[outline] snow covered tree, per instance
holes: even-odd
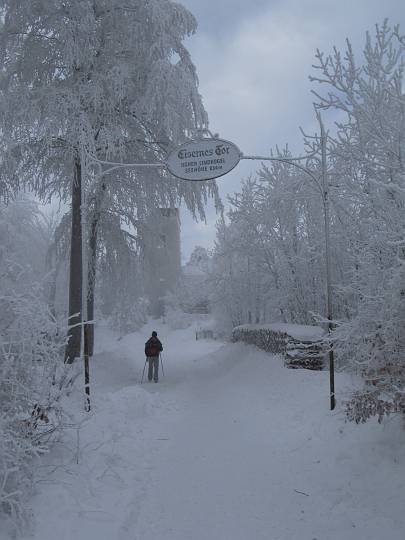
[[[46,0],[1,0],[0,5],[3,21],[0,33],[2,74],[0,84],[2,99],[3,146],[9,167],[3,170],[4,176],[14,175],[31,186],[43,200],[56,195],[72,200],[70,306],[71,323],[79,323],[82,316],[72,317],[81,311],[81,205],[87,203],[90,247],[89,266],[91,288],[94,284],[98,222],[103,208],[116,212],[125,220],[136,223],[153,206],[178,203],[181,199],[194,212],[203,213],[206,196],[217,195],[214,182],[203,186],[179,181],[155,170],[118,169],[107,174],[105,162],[154,162],[162,159],[168,150],[186,138],[192,129],[207,126],[207,118],[197,88],[196,70],[182,41],[195,30],[196,21],[184,7],[168,0],[129,0],[124,4],[119,0],[82,0],[78,1]],[[70,362],[80,352],[80,328],[71,328],[67,358]],[[82,181],[88,195],[87,201],[81,201]]]
[[[201,246],[196,246],[191,254],[187,265],[193,266],[199,269],[203,272],[208,272],[210,268],[211,264],[211,258],[209,253],[207,249]]]
[[[350,418],[358,422],[376,414],[379,419],[391,412],[405,412],[404,390],[405,386],[405,346],[402,330],[405,324],[404,270],[405,266],[404,236],[405,232],[404,198],[405,186],[404,154],[405,150],[405,97],[403,91],[403,79],[405,56],[405,43],[400,37],[398,28],[392,30],[386,20],[382,25],[376,25],[375,36],[367,35],[362,62],[358,61],[349,41],[343,56],[336,48],[331,55],[317,54],[317,67],[319,74],[311,78],[327,88],[327,93],[317,92],[318,106],[338,114],[337,135],[330,140],[330,153],[334,162],[333,173],[339,186],[338,197],[346,224],[346,242],[350,249],[350,285],[344,292],[355,300],[349,303],[350,319],[340,324],[335,334],[337,350],[350,366],[364,376],[366,383],[365,388],[356,393],[346,407]]]
[[[255,179],[250,177],[242,183],[242,190],[230,198],[229,224],[220,223],[214,257],[213,279],[219,313],[225,309],[231,315],[232,324],[259,323],[276,321],[309,324],[314,322],[314,313],[324,313],[325,267],[324,232],[321,198],[316,185],[309,181],[306,174],[285,163],[273,162],[270,167],[262,166]],[[288,151],[279,156],[288,159]],[[226,320],[224,312],[220,319]]]
[[[100,221],[99,264],[99,273],[98,284],[95,290],[99,305],[98,309],[104,318],[110,321],[113,328],[119,331],[120,336],[135,330],[147,321],[147,304],[144,298],[144,293],[141,258],[140,247],[136,236],[119,227],[119,218],[115,216],[108,216],[118,222],[115,226],[108,223],[106,217]]]
[[[210,273],[211,299],[214,314],[217,319],[222,331],[230,331],[234,326],[251,322],[263,322],[263,312],[260,308],[264,306],[267,298],[266,291],[260,287],[265,283],[266,265],[261,259],[266,256],[266,251],[260,247],[263,241],[262,235],[255,235],[255,226],[252,222],[252,215],[236,216],[237,212],[233,213],[235,209],[231,209],[230,216],[230,223],[226,224],[222,218],[217,225],[217,238],[213,258],[212,269]],[[246,195],[255,182],[248,180],[245,184],[242,191]],[[248,228],[244,228],[242,221],[246,217],[250,222]],[[255,273],[258,266],[260,268],[259,275]],[[255,294],[261,289],[261,294]]]
[[[2,280],[0,289],[4,291],[15,282],[23,293],[24,288],[44,274],[46,270],[46,255],[53,233],[52,226],[39,209],[38,204],[33,200],[20,196],[6,204],[0,202],[0,273]],[[18,277],[21,272],[25,273],[24,279],[20,281]]]
[[[210,298],[211,294],[209,278],[211,269],[212,258],[207,249],[201,246],[196,246],[191,254],[188,263],[182,267],[182,277],[178,289],[177,294],[181,308],[184,312],[192,314],[193,313],[206,314],[210,312]]]
[[[333,306],[337,328],[332,335],[339,364],[364,376],[365,387],[356,392],[347,404],[347,417],[358,422],[375,415],[381,420],[385,414],[405,412],[405,346],[402,329],[405,325],[404,283],[405,173],[403,158],[405,149],[405,98],[403,90],[403,76],[405,64],[405,39],[386,22],[376,27],[374,36],[367,34],[363,57],[356,55],[348,41],[345,54],[335,49],[330,56],[317,52],[316,74],[310,78],[322,88],[316,91],[316,109],[326,111],[338,122],[328,137],[328,177],[330,182]],[[312,314],[324,314],[324,240],[320,196],[305,176],[283,164],[262,168],[255,179],[245,180],[241,192],[232,197],[228,223],[219,226],[213,276],[217,283],[218,304],[223,315],[233,325],[253,321],[246,308],[253,299],[246,266],[257,269],[257,283],[261,285],[265,309],[264,321],[311,322]],[[315,135],[303,139],[308,154],[317,149],[319,138]],[[311,157],[307,164],[317,174],[319,165]]]

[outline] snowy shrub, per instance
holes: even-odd
[[[393,395],[384,395],[378,390],[366,390],[364,391],[358,391],[354,392],[352,398],[345,403],[345,409],[348,420],[358,423],[364,423],[372,417],[377,417],[378,422],[381,423],[384,417],[393,414],[398,414],[405,415],[405,396],[403,392],[397,392]]]
[[[71,367],[65,367],[63,363],[63,351],[66,339],[58,333],[57,325],[43,299],[40,287],[33,285],[31,290],[20,294],[11,290],[8,294],[0,294],[0,444],[0,511],[6,515],[17,529],[23,527],[27,522],[29,512],[26,500],[29,493],[32,480],[32,459],[46,452],[57,434],[62,422],[61,398],[73,380],[75,370]]]
[[[364,381],[364,388],[356,391],[346,405],[348,419],[362,423],[372,416],[377,416],[380,423],[384,415],[396,413],[405,414],[405,337],[402,330],[405,324],[405,292],[403,286],[405,275],[405,265],[401,262],[397,268],[387,269],[384,280],[384,292],[375,290],[373,296],[365,296],[360,301],[358,313],[353,320],[341,324],[335,331],[336,347],[337,353],[350,370],[361,375]]]
[[[402,330],[405,324],[405,292],[403,286],[404,274],[402,262],[400,267],[386,272],[394,274],[391,279],[383,279],[385,290],[374,291],[374,295],[361,297],[358,313],[352,320],[340,324],[334,333],[335,347],[338,356],[347,369],[360,375],[364,381],[363,389],[356,391],[346,404],[346,411],[349,419],[358,423],[363,422],[372,416],[377,416],[380,423],[384,415],[396,413],[405,414],[405,338]]]

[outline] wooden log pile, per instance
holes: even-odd
[[[285,365],[289,368],[303,368],[313,370],[322,370],[324,366],[324,358],[325,354],[323,348],[321,340],[313,341],[295,339],[291,336],[288,336],[287,350],[285,356]]]
[[[287,335],[285,332],[272,330],[267,327],[261,327],[257,325],[242,325],[244,326],[239,326],[233,329],[232,336],[232,341],[236,342],[241,341],[248,344],[254,345],[267,352],[285,355],[287,347]]]
[[[245,343],[254,345],[267,352],[275,354],[281,354],[284,358],[284,362],[286,367],[295,369],[300,368],[315,370],[322,370],[324,366],[324,361],[325,353],[322,336],[323,333],[322,328],[298,325],[276,324],[272,325],[245,325],[234,328],[232,334],[232,341],[236,342],[241,341]]]

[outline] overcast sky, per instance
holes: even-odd
[[[299,126],[310,132],[315,127],[308,74],[313,73],[312,67],[316,48],[328,53],[334,45],[342,50],[348,37],[360,55],[365,42],[365,33],[386,18],[393,24],[399,24],[405,34],[405,0],[268,0],[180,0],[192,12],[198,21],[198,32],[186,43],[198,72],[204,104],[209,115],[211,131],[219,133],[220,137],[233,141],[245,155],[255,154],[268,155],[272,147],[288,143],[293,152],[300,153],[302,148]],[[193,222],[186,213],[182,212],[182,259],[187,259],[195,245],[214,247],[216,213],[209,207],[207,214],[207,224]],[[227,195],[239,189],[241,179],[256,171],[261,166],[259,162],[241,162],[235,170],[217,181],[225,204]]]

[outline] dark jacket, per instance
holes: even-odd
[[[163,347],[161,342],[160,341],[157,337],[152,336],[145,344],[145,355],[148,357],[153,357],[158,356],[161,351],[163,351]]]

